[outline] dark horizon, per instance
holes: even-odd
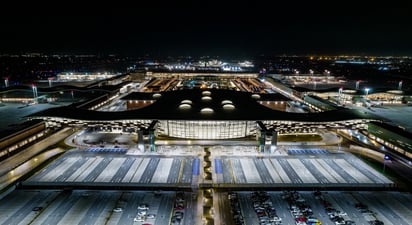
[[[270,6],[266,7],[254,5],[234,6],[227,4],[222,6],[180,5],[157,7],[105,7],[101,9],[67,7],[53,10],[5,10],[0,17],[0,34],[2,38],[0,53],[42,52],[48,54],[114,54],[134,56],[148,55],[159,56],[191,56],[214,55],[225,57],[242,57],[264,55],[314,55],[412,55],[411,7],[408,3],[362,6],[349,3],[343,3],[332,6],[326,6],[317,2],[311,3],[278,3],[277,7]]]

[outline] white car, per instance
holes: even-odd
[[[346,212],[338,211],[338,215],[341,216],[345,216],[348,214]]]
[[[269,221],[276,222],[280,222],[283,220],[279,217],[276,216],[274,217]]]
[[[118,207],[116,208],[114,208],[113,211],[116,212],[122,212],[122,208]]]
[[[138,216],[134,218],[134,222],[141,222],[145,221],[145,217],[143,216]]]
[[[153,219],[157,216],[154,214],[148,214],[147,217],[149,219]]]
[[[146,216],[147,214],[147,210],[138,210],[138,216]]]
[[[148,210],[149,208],[147,204],[140,204],[138,207],[139,210]]]

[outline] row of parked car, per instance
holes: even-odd
[[[356,225],[356,223],[349,218],[346,212],[336,209],[336,206],[332,205],[322,194],[320,191],[315,191],[314,194],[315,198],[319,200],[324,207],[327,214],[330,220],[336,225]]]
[[[362,214],[369,223],[371,225],[384,225],[383,221],[378,220],[376,217],[376,213],[369,209],[368,206],[360,202],[356,203],[355,202],[355,206],[359,212],[363,213]]]
[[[170,224],[173,225],[177,225],[181,224],[184,216],[185,207],[185,203],[184,192],[177,192],[174,204],[173,214],[171,218]]]
[[[322,224],[320,220],[313,216],[313,212],[311,208],[301,196],[297,191],[283,191],[281,195],[282,199],[286,200],[288,203],[290,210],[291,213],[295,220],[295,224],[298,225],[320,225]]]
[[[273,206],[273,203],[269,195],[264,191],[256,191],[251,194],[251,198],[254,210],[256,213],[259,220],[259,224],[262,225],[277,225],[282,224],[282,220],[277,214],[276,210]]]
[[[134,222],[143,222],[147,220],[148,219],[155,219],[156,215],[154,214],[150,214],[148,213],[149,209],[149,205],[145,203],[141,204],[139,204],[137,208],[137,214],[135,218],[134,217]],[[146,224],[148,224],[147,222]]]
[[[273,206],[272,201],[267,193],[268,192],[260,191],[258,192],[253,192],[250,196],[250,201],[258,218],[259,225],[277,225],[282,224],[282,220],[277,214],[276,210]],[[245,225],[244,217],[243,217],[241,208],[238,196],[238,193],[234,192],[228,192],[228,198],[230,202],[233,219],[234,224],[239,225]]]
[[[229,192],[228,194],[228,198],[230,202],[231,208],[231,212],[233,219],[234,224],[237,225],[244,225],[244,219],[242,213],[238,196],[238,194],[234,192]]]
[[[325,208],[325,210],[331,221],[336,225],[356,225],[356,223],[352,220],[350,218],[347,214],[347,213],[340,210],[336,209],[336,206],[332,205],[327,199],[320,191],[315,191],[314,194],[316,199],[320,200],[322,204]],[[357,202],[354,206],[363,216],[368,222],[371,225],[384,225],[383,221],[378,220],[376,216],[376,213],[372,211],[368,208],[368,206],[363,203],[359,202]]]

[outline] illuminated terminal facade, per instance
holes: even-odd
[[[275,89],[265,86],[258,78],[258,74],[222,74],[223,80],[227,79],[221,87],[219,82],[213,89],[208,86],[194,87],[182,85],[183,82],[213,77],[217,81],[221,74],[202,74],[198,76],[192,73],[183,73],[173,74],[159,73],[155,74],[151,73],[151,79],[147,83],[145,87],[146,92],[131,92],[120,99],[126,106],[126,110],[113,112],[97,111],[71,106],[50,109],[31,115],[31,118],[42,119],[46,120],[48,125],[53,126],[64,124],[76,126],[102,127],[106,130],[113,132],[132,132],[137,134],[141,145],[149,143],[151,150],[159,139],[212,140],[244,139],[255,140],[260,150],[264,152],[277,144],[277,136],[290,133],[314,133],[321,129],[348,129],[367,130],[367,122],[379,119],[353,110],[342,108],[323,112],[315,111],[311,113],[293,113],[284,111],[287,104],[291,99],[273,91]],[[163,91],[155,91],[146,87],[160,86]]]
[[[104,72],[103,73],[97,72],[99,73],[77,73],[69,72],[65,72],[56,75],[56,81],[85,81],[98,80],[102,80],[112,78],[121,75],[120,73],[115,73],[117,74]]]

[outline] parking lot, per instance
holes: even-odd
[[[181,224],[194,224],[194,212],[196,212],[196,205],[192,203],[191,193],[179,192],[180,193],[166,191],[158,192],[149,192],[137,191],[129,192],[107,191],[51,191],[47,190],[37,191],[14,190],[11,194],[0,200],[0,218],[2,218],[1,224],[54,224],[58,225],[75,224],[108,224],[113,225],[117,224],[125,225],[129,224],[140,225],[144,224],[159,225],[163,225],[170,224],[173,216],[172,213],[175,209],[175,202],[178,195],[181,203],[179,210],[182,214],[180,221],[187,221]],[[138,220],[139,214],[143,214],[142,219]],[[190,210],[185,209],[190,206]],[[141,206],[145,206],[144,210]]]
[[[6,205],[4,201],[13,201],[23,205],[16,206],[15,212],[5,212],[6,224],[13,223],[14,216],[22,221],[36,221],[32,224],[52,223],[57,224],[78,224],[82,222],[100,224],[190,224],[198,223],[200,202],[192,198],[193,193],[185,192],[182,198],[176,198],[176,192],[166,192],[159,197],[154,192],[134,191],[129,192],[109,191],[47,191],[49,185],[59,184],[63,186],[70,184],[81,185],[91,184],[118,187],[123,185],[140,186],[149,186],[153,189],[164,187],[192,188],[202,182],[203,160],[200,147],[158,147],[159,152],[136,153],[132,150],[125,148],[86,148],[70,150],[22,183],[41,186],[45,191],[15,191],[0,201],[0,209]],[[269,191],[271,187],[280,190],[285,187],[289,190],[294,187],[309,187],[313,189],[325,187],[346,187],[351,186],[353,191],[357,187],[380,187],[394,184],[390,180],[351,154],[343,151],[330,151],[326,148],[308,147],[302,150],[291,146],[283,149],[281,154],[258,154],[253,146],[225,146],[219,151],[213,151],[211,155],[212,169],[212,183],[231,186],[265,187]],[[412,220],[407,213],[412,207],[407,201],[412,200],[410,195],[392,192],[336,192],[330,191],[321,193],[338,210],[347,213],[346,219],[366,225],[372,217],[364,216],[355,206],[355,202],[368,202],[368,210],[374,211],[373,218],[387,224],[400,225]],[[282,224],[296,224],[296,219],[290,208],[290,203],[282,197],[282,192],[268,191],[271,206],[269,210],[262,206],[257,214],[251,199],[253,192],[238,192],[239,209],[242,214],[235,218],[229,213],[216,213],[225,224],[234,224],[242,218],[245,224],[268,224],[275,225],[277,221],[282,220]],[[336,224],[325,209],[324,204],[311,192],[302,192],[298,193],[312,209],[315,218],[306,218],[312,221],[320,221],[324,224]],[[226,210],[230,205],[227,195],[214,200],[221,207],[227,207],[213,210]],[[148,210],[137,209],[142,204],[148,204]],[[266,210],[272,213],[267,217],[259,218]],[[26,195],[31,192],[34,197],[26,196],[19,200],[17,195]],[[56,216],[58,206],[66,211]],[[97,206],[99,201],[103,201],[110,205]],[[24,216],[17,214],[18,210],[27,211]],[[397,222],[385,223],[394,217]],[[391,206],[384,206],[386,200]],[[58,200],[62,203],[50,203]],[[108,222],[101,222],[107,217]]]
[[[234,213],[235,221],[240,221],[246,224],[265,224],[271,225],[280,224],[289,225],[312,224],[322,224],[327,225],[346,224],[369,225],[380,221],[387,225],[408,225],[412,219],[410,212],[412,208],[412,197],[410,194],[395,192],[347,192],[327,191],[329,192],[287,191],[272,192],[235,192],[227,193],[231,202],[238,202],[238,204],[231,203],[232,210]],[[239,222],[234,224],[243,224]]]

